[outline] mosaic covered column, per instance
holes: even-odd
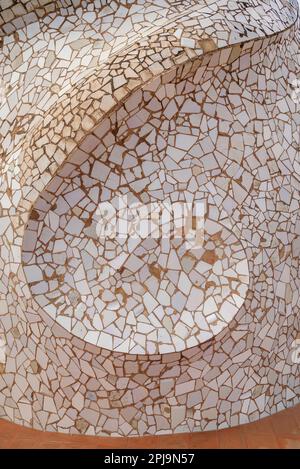
[[[300,42],[297,0],[176,0],[133,1],[38,0],[36,7],[24,0],[15,8],[11,0],[2,0],[0,7],[0,140],[0,418],[43,430],[94,435],[130,436],[214,430],[254,421],[299,403],[300,384],[299,265],[300,241]]]

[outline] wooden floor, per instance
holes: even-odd
[[[5,421],[0,419],[0,449],[49,448],[74,448],[133,449],[137,448],[150,449],[170,449],[217,448],[262,448],[271,449],[275,448],[300,449],[300,405],[293,408],[285,410],[277,414],[257,422],[229,429],[209,432],[163,436],[153,436],[128,438],[95,437],[44,432],[28,429]]]

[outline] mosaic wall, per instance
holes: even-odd
[[[13,10],[9,0],[4,0],[1,46],[0,131],[0,417],[27,426],[50,431],[120,436],[202,431],[233,426],[259,419],[299,403],[300,385],[299,263],[300,245],[300,34],[297,2],[293,0],[196,0],[31,2],[32,12],[37,12],[43,4],[56,4],[26,24],[15,22],[24,15]],[[205,227],[199,245],[177,237],[149,236],[106,237],[99,232],[99,205],[107,203],[117,209],[124,198],[132,204],[197,204]],[[197,217],[189,213],[189,234],[197,232]],[[137,212],[131,213],[134,230]]]
[[[94,0],[86,0],[85,2],[81,2],[81,0],[1,0],[0,5],[0,36],[4,36],[15,32],[19,29],[36,22],[41,18],[43,18],[50,13],[56,12],[65,15],[72,14],[74,10],[71,8],[68,13],[68,7],[79,7],[83,3],[88,4]],[[98,8],[108,4],[109,3],[105,0],[98,0]]]

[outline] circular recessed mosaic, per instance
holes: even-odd
[[[207,341],[228,326],[245,300],[249,282],[248,262],[242,244],[232,231],[232,224],[224,209],[218,208],[212,185],[205,185],[205,166],[211,166],[215,162],[212,154],[209,161],[199,158],[201,144],[209,145],[203,125],[199,127],[199,91],[196,86],[182,101],[180,84],[177,91],[166,84],[153,92],[154,84],[149,84],[148,89],[140,90],[131,96],[122,108],[103,121],[82,143],[41,194],[32,211],[24,239],[23,258],[25,274],[33,296],[40,306],[56,321],[73,334],[90,343],[115,351],[137,354],[159,354],[181,351]],[[158,104],[158,97],[165,105]]]

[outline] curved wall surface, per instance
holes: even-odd
[[[300,391],[299,259],[300,249],[300,39],[297,1],[292,0],[256,0],[114,1],[50,1],[28,19],[26,12],[12,10],[7,0],[0,42],[1,85],[0,101],[0,417],[42,430],[99,435],[130,436],[213,430],[237,425],[262,418],[298,403]],[[161,215],[176,212],[173,207],[185,207],[185,236],[177,236],[177,218],[171,220],[171,236]],[[129,207],[129,222],[123,235],[115,236],[116,212],[123,221],[123,207]],[[143,237],[140,230],[151,211],[155,230]],[[143,219],[140,210],[152,207]]]

